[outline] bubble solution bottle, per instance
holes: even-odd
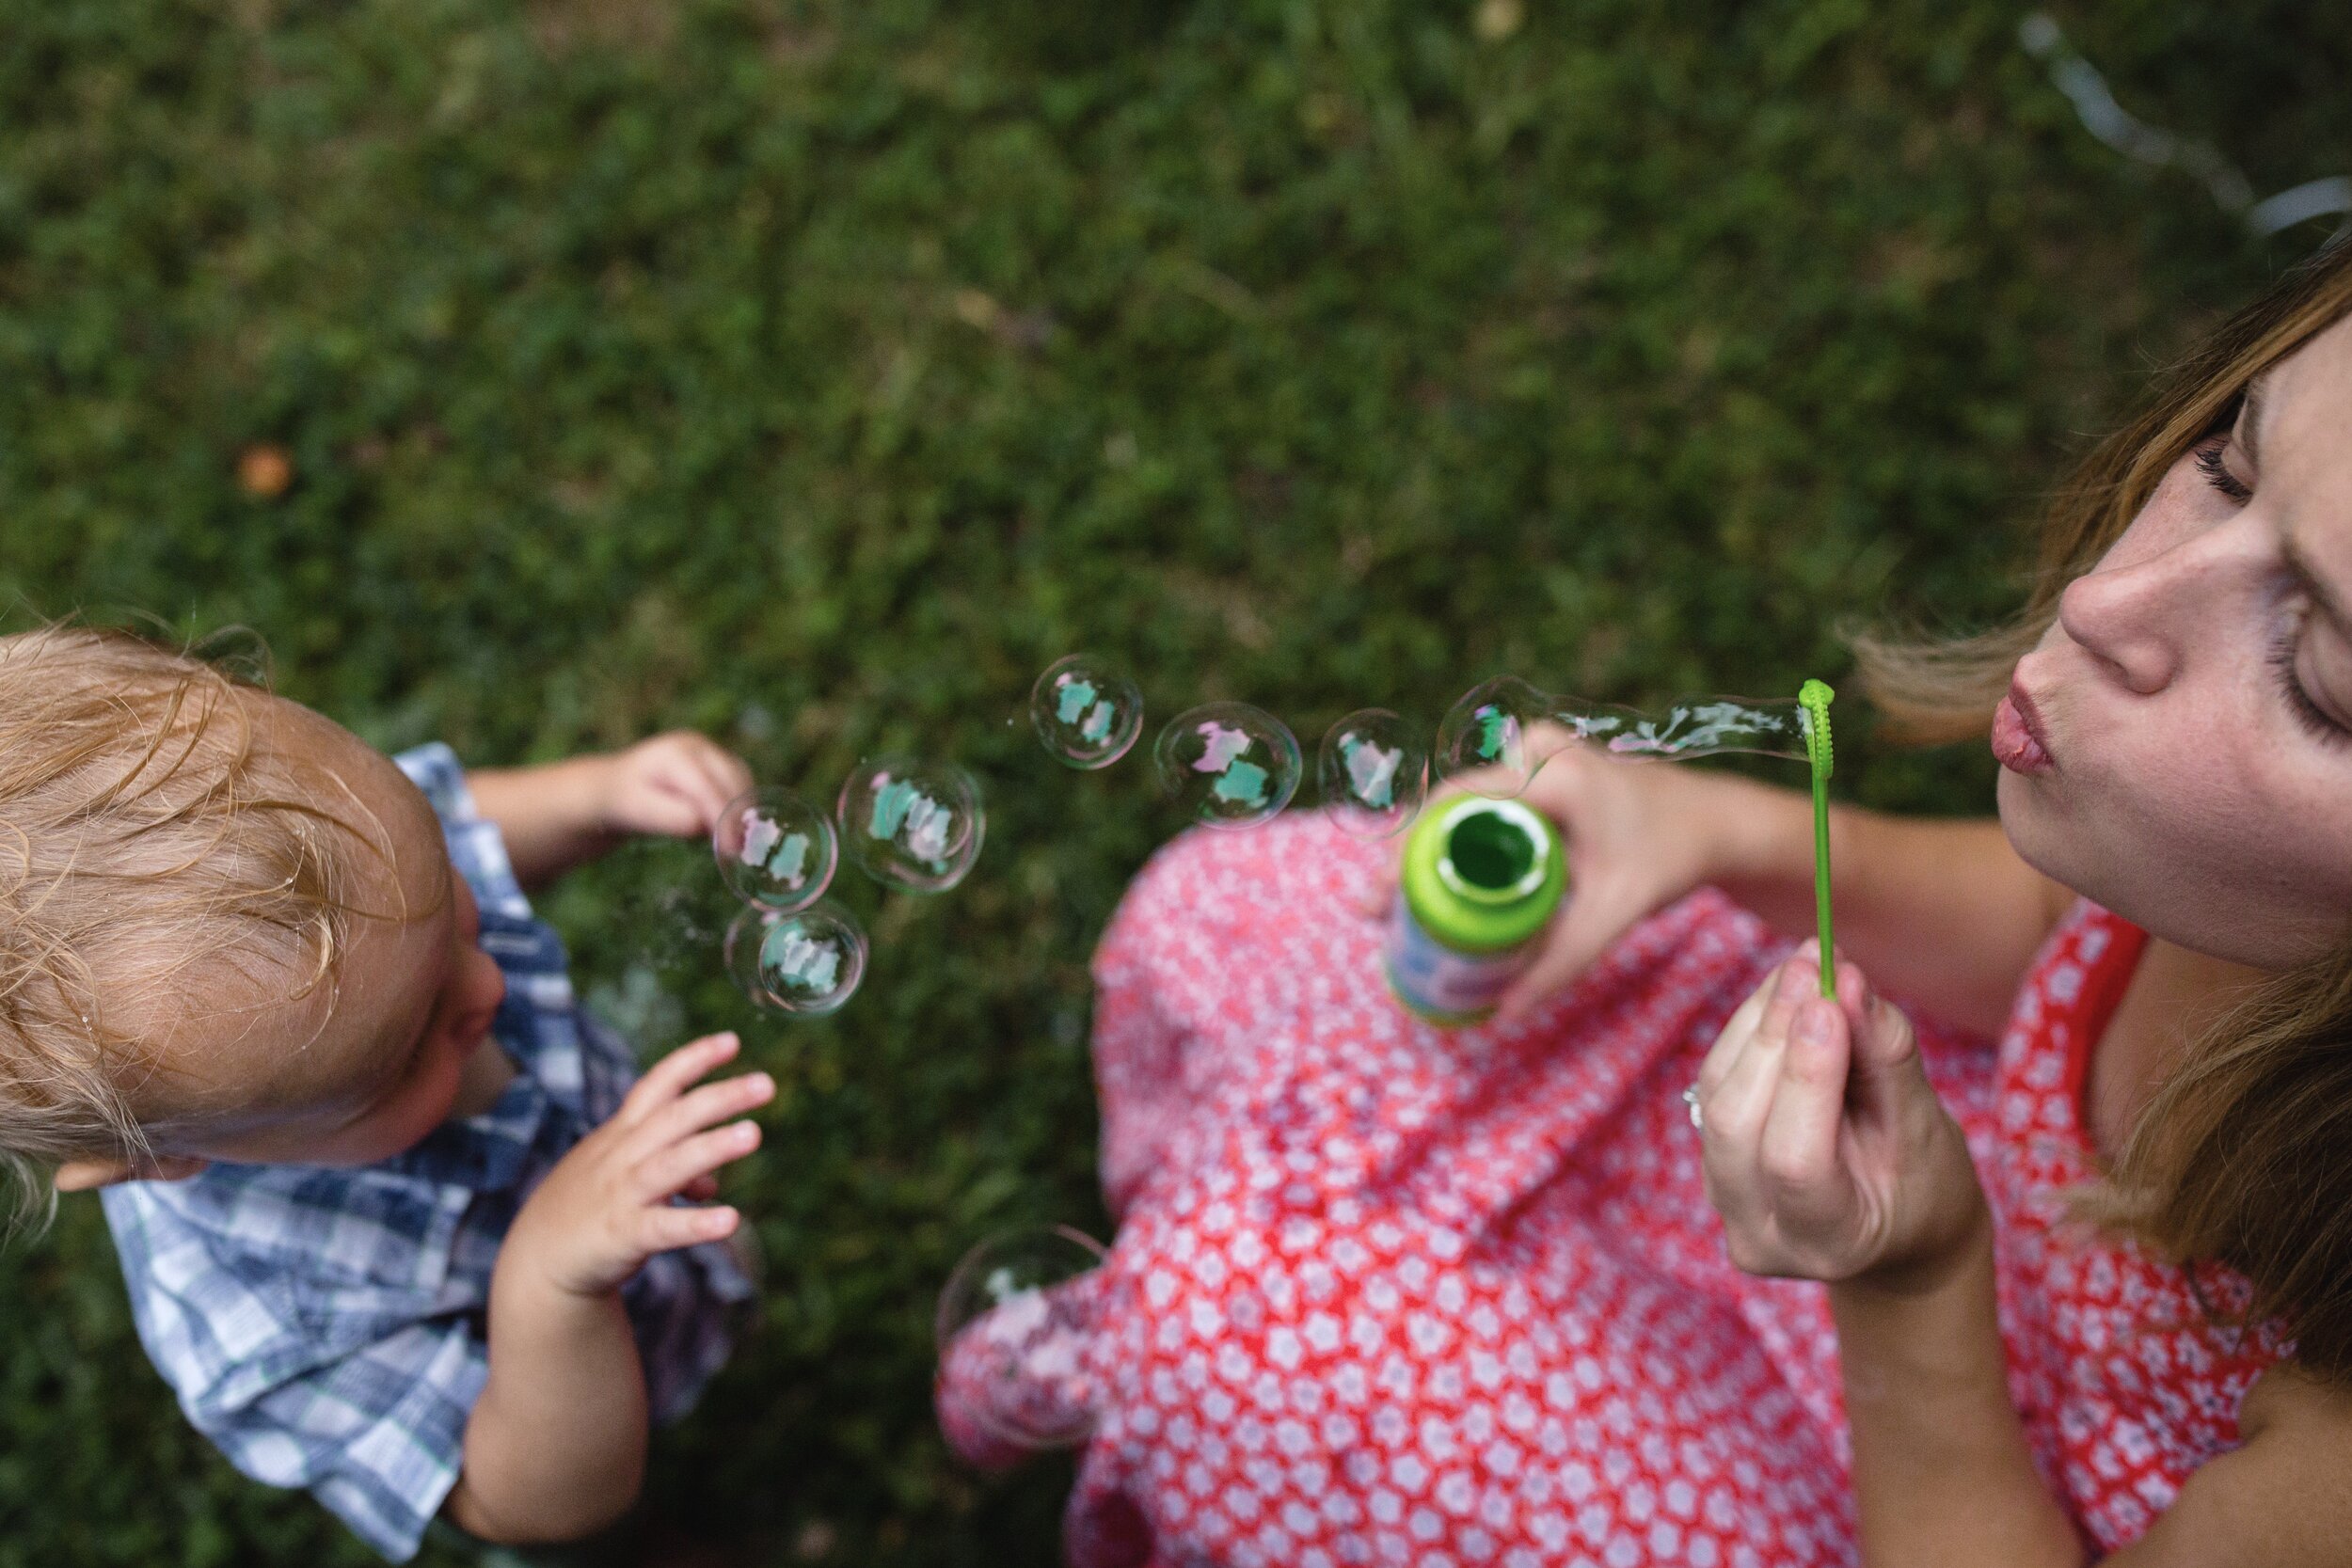
[[[1567,892],[1565,847],[1555,824],[1521,801],[1464,795],[1424,814],[1406,838],[1386,950],[1386,973],[1391,989],[1404,1006],[1427,1021],[1449,1028],[1476,1023],[1489,1016],[1505,990],[1532,958],[1536,942]]]

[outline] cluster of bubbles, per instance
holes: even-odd
[[[957,1265],[942,1292],[934,1323],[939,1360],[933,1393],[942,1427],[957,1450],[983,1467],[994,1467],[1032,1452],[1078,1445],[1094,1430],[1100,1369],[1097,1333],[1105,1305],[1104,1247],[1071,1227],[1009,1230],[977,1245]]]
[[[863,760],[841,785],[830,816],[789,789],[757,787],[732,802],[713,832],[713,851],[725,883],[746,905],[725,934],[725,968],[757,1007],[785,1016],[820,1016],[839,1008],[855,990],[866,968],[867,941],[853,915],[825,895],[844,852],[878,884],[922,895],[947,892],[967,877],[985,841],[986,815],[978,784],[965,768],[941,760],[890,754]],[[1793,701],[1692,698],[1649,713],[1552,694],[1510,675],[1476,686],[1447,709],[1431,750],[1416,727],[1392,711],[1371,707],[1347,714],[1327,731],[1315,757],[1321,806],[1343,831],[1370,841],[1392,836],[1414,821],[1436,778],[1499,799],[1520,793],[1550,752],[1573,739],[1623,754],[1688,757],[1737,751],[1804,759],[1803,712]],[[1227,701],[1190,707],[1163,725],[1151,752],[1161,791],[1195,821],[1223,829],[1266,822],[1291,805],[1304,771],[1300,744],[1282,721],[1259,706]],[[1121,669],[1079,653],[1054,662],[1032,686],[1029,719],[1044,750],[1070,768],[1089,771],[1109,768],[1136,747],[1146,719],[1141,689]]]
[[[1740,752],[1804,759],[1802,712],[1794,700],[1690,698],[1651,712],[1548,693],[1523,680],[1506,675],[1480,684],[1451,705],[1438,728],[1434,752],[1414,725],[1389,709],[1366,708],[1345,715],[1328,729],[1318,751],[1316,779],[1324,810],[1347,832],[1369,840],[1390,836],[1409,825],[1425,800],[1433,775],[1492,797],[1519,794],[1551,751],[1569,740],[1593,742],[1619,754],[1688,757]],[[1294,733],[1276,716],[1245,703],[1212,703],[1183,711],[1161,729],[1152,752],[1161,791],[1195,820],[1216,827],[1246,827],[1266,820],[1289,806],[1300,784],[1303,755]],[[1033,725],[1047,752],[1075,769],[1104,768],[1123,756],[1142,731],[1143,705],[1136,683],[1101,660],[1076,654],[1052,664],[1035,684],[1029,704]]]
[[[712,849],[723,881],[744,903],[722,939],[723,964],[739,988],[763,1013],[815,1018],[836,1011],[854,993],[866,972],[869,943],[854,915],[826,895],[846,844],[859,868],[884,886],[919,894],[946,893],[965,879],[985,837],[985,812],[977,781],[958,765],[893,756],[863,760],[842,785],[832,819],[792,790],[756,786],[728,804],[712,832]]]

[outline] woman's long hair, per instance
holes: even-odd
[[[2345,942],[2333,954],[2272,976],[2194,1040],[2137,1117],[2104,1182],[2077,1196],[2076,1211],[2179,1261],[2216,1260],[2242,1273],[2254,1289],[2247,1318],[2280,1317],[2296,1338],[2297,1361],[2321,1376],[2352,1384],[2352,911],[2347,911]],[[1874,632],[1853,640],[1864,686],[1897,735],[1928,744],[1982,735],[2020,657],[2035,646],[2055,617],[2060,593],[2120,536],[2169,469],[2227,420],[2255,377],[2352,311],[2352,245],[2335,243],[2290,274],[2162,377],[2143,412],[2100,444],[2054,500],[2042,535],[2038,574],[2026,607],[2010,624],[1975,637],[1943,641]]]

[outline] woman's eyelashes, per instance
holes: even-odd
[[[2308,733],[2332,746],[2352,745],[2352,733],[2335,721],[2312,699],[2301,682],[2297,672],[2300,616],[2275,634],[2266,658],[2273,676],[2293,715]]]
[[[2253,488],[2230,470],[2225,456],[2230,438],[2225,436],[2210,441],[2196,452],[2194,462],[2212,486],[2233,504],[2242,506],[2252,499]]]

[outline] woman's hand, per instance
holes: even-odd
[[[1708,1195],[1725,1223],[1731,1260],[1749,1273],[1831,1281],[1866,1280],[1904,1293],[1929,1288],[1978,1240],[1991,1217],[1962,1132],[1926,1079],[1911,1023],[1898,1007],[1872,992],[1857,967],[1838,965],[1836,1002],[1820,997],[1817,944],[1807,942],[1731,1018],[1705,1060],[1696,1087]]]
[[[1741,812],[1764,809],[1770,793],[1731,776],[1692,772],[1670,765],[1627,760],[1580,741],[1564,726],[1545,722],[1529,731],[1525,752],[1535,773],[1519,798],[1561,826],[1568,861],[1569,894],[1529,965],[1500,1000],[1495,1018],[1505,1022],[1523,1016],[1573,979],[1633,924],[1712,878],[1723,862],[1727,825]],[[1438,793],[1438,800],[1470,790],[1500,791],[1505,783],[1500,768],[1465,775]],[[1384,912],[1395,891],[1393,875],[1375,898],[1374,912]]]
[[[727,803],[752,786],[751,771],[741,760],[698,732],[677,731],[658,736],[595,761],[602,765],[596,804],[596,827],[609,834],[645,833],[685,838],[709,833]]]

